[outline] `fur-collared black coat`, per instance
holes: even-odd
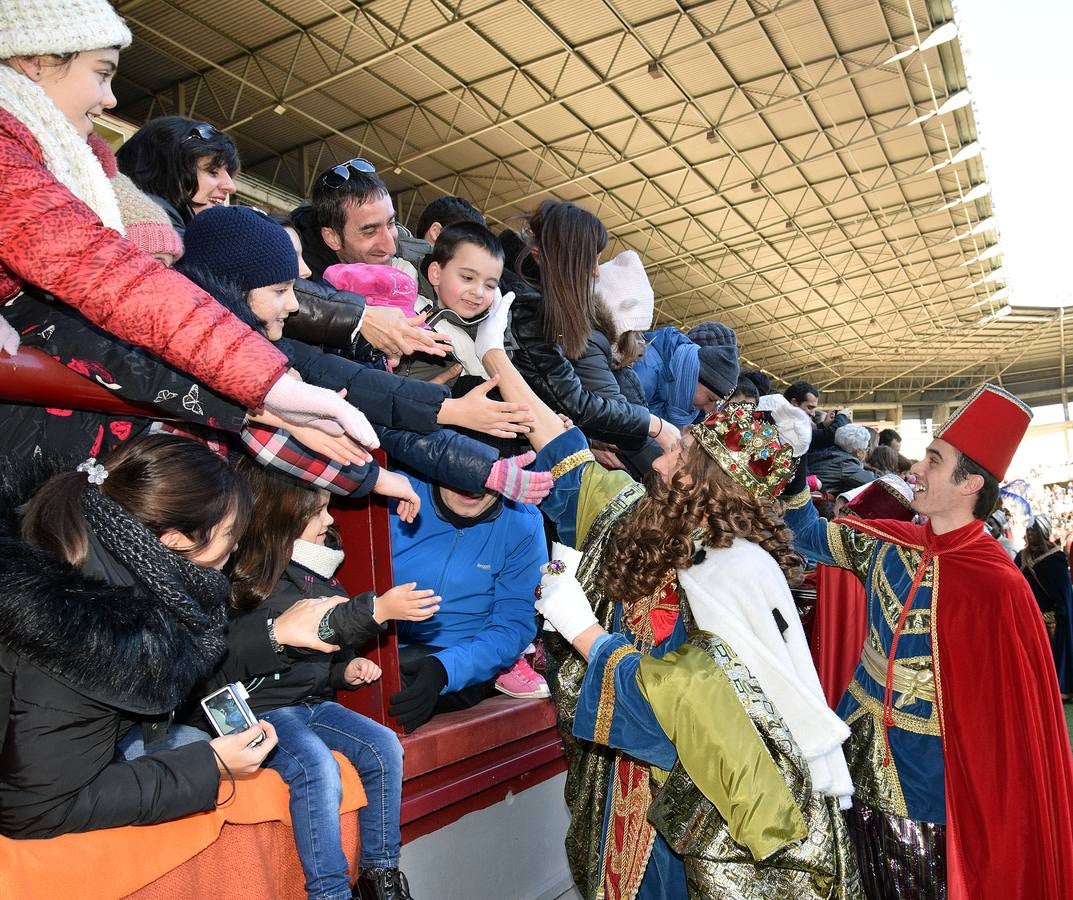
[[[174,709],[206,673],[192,634],[162,612],[159,601],[138,587],[114,587],[21,542],[14,510],[33,490],[27,479],[20,488],[8,482],[0,492],[0,821],[0,833],[16,838],[37,838],[132,824],[152,824],[214,808],[219,781],[216,759],[207,741],[131,761],[115,761],[116,746],[125,722],[134,717],[163,715]]]

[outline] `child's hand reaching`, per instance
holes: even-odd
[[[413,522],[420,509],[421,502],[408,479],[401,474],[390,472],[385,469],[381,468],[373,491],[382,496],[398,499],[397,513],[400,519],[405,522]]]
[[[425,589],[415,591],[416,583],[412,582],[407,584],[395,586],[384,594],[377,597],[374,604],[373,617],[378,624],[390,619],[410,621],[422,621],[432,616],[438,611],[441,598],[433,595],[434,591]]]
[[[350,661],[344,673],[344,679],[348,685],[358,686],[378,680],[382,674],[381,668],[369,658],[357,657]]]

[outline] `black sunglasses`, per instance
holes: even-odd
[[[352,173],[376,174],[376,167],[366,159],[358,157],[347,161],[325,171],[317,179],[318,185],[333,189],[337,189],[343,186],[350,178]]]
[[[208,142],[221,134],[219,130],[209,123],[203,123],[192,127],[188,135],[183,139],[182,143],[197,138],[204,142]]]

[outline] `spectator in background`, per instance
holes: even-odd
[[[757,370],[747,370],[740,373],[741,377],[748,379],[753,382],[756,387],[757,394],[761,397],[770,395],[776,393],[768,377],[764,372]]]
[[[180,116],[166,116],[150,120],[125,142],[116,154],[119,170],[164,209],[173,227],[182,235],[186,226],[195,215],[215,205],[226,205],[236,190],[234,179],[239,174],[240,164],[237,148],[229,136],[208,123]]]
[[[1031,519],[1025,533],[1026,546],[1015,558],[1016,563],[1024,574],[1035,597],[1050,635],[1056,671],[1063,700],[1068,700],[1073,693],[1073,586],[1066,557],[1062,547],[1051,538],[1052,524],[1048,515],[1040,513]]]
[[[869,438],[868,431],[864,426],[848,424],[837,429],[834,446],[817,451],[811,450],[807,456],[808,471],[820,478],[825,491],[837,495],[874,480],[876,475],[864,468],[863,461],[867,452]]]
[[[879,431],[879,446],[890,446],[896,453],[900,452],[902,440],[900,435],[896,430],[889,428]]]
[[[415,229],[415,236],[426,241],[431,245],[435,244],[441,232],[445,227],[462,222],[471,222],[482,226],[486,225],[485,216],[468,201],[459,196],[444,196],[431,201],[422,213]]]
[[[898,454],[892,447],[881,444],[868,454],[865,466],[879,476],[890,473],[898,475]]]
[[[834,435],[838,428],[850,423],[850,418],[843,412],[828,412],[821,421],[817,421],[820,390],[807,381],[799,381],[791,384],[783,394],[793,406],[803,409],[813,421],[813,437],[810,452],[832,447],[834,443]]]
[[[1010,518],[1008,512],[1000,506],[991,513],[984,524],[988,531],[1004,549],[1011,560],[1016,559],[1017,551],[1011,539],[1010,532]]]

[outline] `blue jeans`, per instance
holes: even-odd
[[[348,868],[342,847],[339,810],[342,788],[338,766],[330,751],[340,751],[359,772],[368,803],[359,812],[362,868],[398,866],[401,842],[400,819],[403,751],[398,739],[391,730],[336,703],[326,702],[285,707],[261,715],[277,729],[278,745],[266,759],[264,765],[279,772],[289,788],[292,825],[297,849],[306,878],[306,889],[310,900],[350,900]]]
[[[191,726],[172,723],[168,728],[166,736],[161,740],[154,743],[147,749],[144,743],[142,728],[136,722],[117,744],[117,754],[124,759],[129,761],[145,755],[167,750],[171,750],[184,745],[211,739],[209,734]]]

